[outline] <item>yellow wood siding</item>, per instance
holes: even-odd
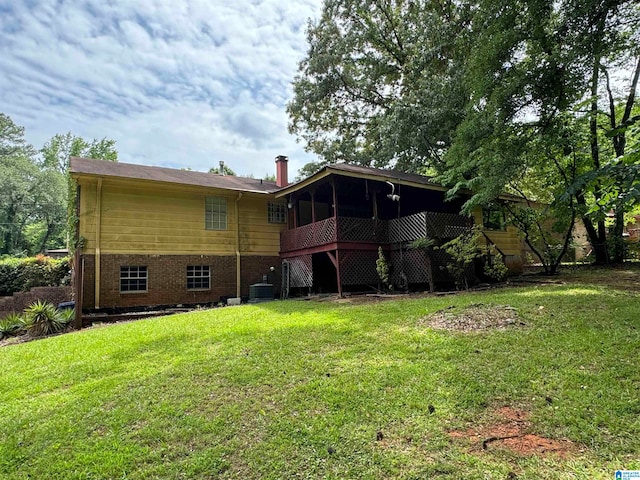
[[[516,228],[508,225],[505,231],[497,230],[483,229],[484,232],[499,249],[506,255],[521,255],[523,248],[523,243]],[[473,211],[474,220],[476,224],[482,225],[483,221],[482,210],[479,208]],[[487,240],[483,235],[481,240],[481,244],[486,244]]]
[[[233,255],[236,250],[236,226],[235,203],[239,193],[227,190],[168,185],[155,182],[135,182],[124,180],[104,179],[102,187],[101,247],[103,253],[184,254]],[[277,255],[279,250],[279,234],[285,225],[268,223],[267,203],[274,199],[272,195],[244,193],[239,201],[240,231],[240,250],[243,255]],[[84,252],[95,253],[96,223],[96,187],[94,179],[80,178],[81,192],[80,235],[86,239]],[[205,230],[205,199],[208,195],[227,199],[227,230]]]

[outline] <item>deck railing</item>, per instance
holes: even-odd
[[[435,212],[421,212],[416,214],[391,220],[379,220],[349,217],[338,217],[336,226],[336,219],[333,217],[281,232],[280,252],[288,252],[316,247],[338,242],[345,242],[383,244],[409,242],[424,237],[435,238],[443,240],[452,239],[468,230],[473,224],[473,220],[468,217],[459,215]]]

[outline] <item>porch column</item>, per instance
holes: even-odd
[[[339,239],[338,232],[339,229],[338,224],[338,201],[335,178],[331,178],[331,182],[333,193],[334,218],[335,220],[335,239],[336,243]],[[335,264],[336,268],[337,281],[338,291],[338,296],[342,298],[342,290],[340,270],[340,253],[339,246],[336,250],[336,254],[335,256],[336,260]]]
[[[313,188],[310,193],[311,197],[312,217],[312,223],[315,223],[316,221],[316,215],[315,200],[315,196],[316,190],[317,189]]]
[[[298,224],[298,218],[297,220],[298,210],[297,205],[298,205],[297,201],[292,194],[291,202],[292,200],[293,208],[293,228],[297,228]]]
[[[378,190],[374,189],[371,194],[372,196],[372,202],[373,218],[378,221],[378,211],[377,198],[377,194]]]

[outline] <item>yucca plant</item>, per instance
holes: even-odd
[[[73,309],[61,309],[63,310],[59,310],[59,320],[64,329],[65,328],[68,327],[73,321],[75,318],[75,310]]]
[[[23,326],[23,319],[21,315],[17,313],[12,313],[0,320],[0,339],[19,334]]]
[[[25,328],[30,335],[36,337],[52,334],[61,331],[64,327],[60,320],[60,314],[56,307],[49,303],[38,300],[25,309],[24,313],[25,317]]]

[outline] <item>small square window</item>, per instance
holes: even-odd
[[[148,271],[146,266],[120,266],[120,292],[125,293],[146,292],[147,290]]]
[[[187,290],[206,290],[210,289],[210,267],[207,265],[203,266],[187,266]]]
[[[483,208],[483,225],[485,229],[492,230],[506,230],[506,222],[504,210],[498,206],[493,205],[488,207]]]
[[[285,202],[268,202],[268,219],[269,223],[286,223],[286,218],[287,208]]]
[[[227,230],[227,199],[220,197],[205,197],[205,228],[208,230]]]

